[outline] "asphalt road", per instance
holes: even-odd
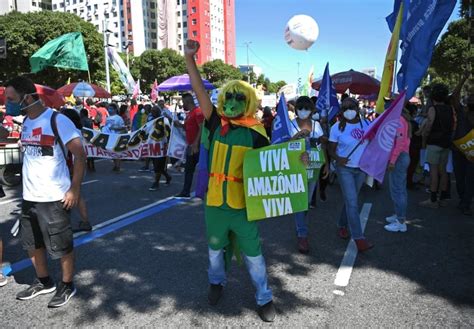
[[[17,301],[14,295],[31,283],[34,273],[32,267],[13,273],[7,286],[1,288],[0,324],[1,328],[36,326],[76,327],[81,326],[154,326],[164,327],[217,326],[264,326],[255,311],[254,290],[245,268],[234,263],[223,297],[216,308],[207,305],[207,249],[202,204],[198,199],[182,202],[167,198],[181,190],[183,174],[174,171],[172,184],[155,192],[147,191],[153,180],[151,173],[137,173],[142,162],[125,162],[121,174],[113,173],[110,161],[102,161],[97,164],[97,173],[87,175],[82,191],[88,204],[92,225],[107,223],[90,234],[76,237],[77,274],[75,278],[78,293],[67,306],[53,310],[46,307],[51,295],[40,296],[30,301]],[[383,230],[384,218],[393,212],[386,186],[377,191],[364,187],[361,200],[368,215],[366,236],[375,243],[375,248],[357,256],[347,287],[335,286],[335,280],[349,242],[337,238],[335,224],[342,203],[337,183],[328,188],[328,200],[310,211],[310,254],[305,256],[297,253],[294,223],[290,216],[263,221],[260,225],[263,247],[278,314],[273,326],[284,327],[474,327],[474,238],[474,218],[461,215],[456,208],[456,200],[452,200],[449,207],[436,210],[418,208],[417,203],[429,196],[422,190],[409,193],[409,225],[407,233],[390,233]],[[17,198],[22,196],[19,188],[6,189],[7,197],[0,200],[0,231],[4,239],[4,261],[14,265],[27,257],[18,240],[7,233],[18,215]],[[59,279],[59,263],[50,261],[51,275]],[[79,214],[73,213],[73,223],[77,223]]]

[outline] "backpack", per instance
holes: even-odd
[[[65,158],[68,169],[71,176],[72,178],[73,166],[73,157],[71,152],[67,151],[67,154],[66,151],[65,146],[61,139],[57,128],[57,124],[56,117],[63,114],[61,114],[55,111],[52,114],[51,118],[51,122],[50,122],[53,133],[55,137],[56,142],[59,143],[64,157]]]

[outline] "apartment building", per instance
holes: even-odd
[[[114,46],[120,51],[128,51],[138,56],[148,49],[158,49],[171,48],[183,54],[185,40],[189,38],[197,40],[202,44],[196,59],[199,65],[214,59],[220,59],[229,64],[235,65],[235,0],[0,0],[0,14],[15,10],[23,12],[39,10],[51,10],[72,13],[93,24],[101,34],[104,30],[103,25],[105,20],[108,39],[108,44]]]

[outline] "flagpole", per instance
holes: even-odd
[[[395,91],[395,86],[397,74],[398,62],[399,44],[398,42],[396,46],[395,63],[394,63],[395,65],[392,80],[392,86],[391,97],[392,97]]]
[[[88,72],[88,78],[90,84],[91,82],[90,69],[89,71],[88,69],[87,74]]]

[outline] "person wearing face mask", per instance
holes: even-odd
[[[77,205],[80,193],[81,184],[84,174],[86,156],[82,145],[80,136],[73,123],[66,116],[56,113],[53,109],[44,107],[39,98],[34,83],[26,77],[16,77],[7,82],[5,92],[7,115],[17,116],[21,113],[26,115],[21,135],[21,142],[24,154],[22,171],[23,179],[23,199],[20,222],[20,235],[24,249],[27,250],[36,272],[36,278],[31,286],[17,294],[16,298],[20,300],[28,300],[42,294],[57,292],[50,301],[47,307],[54,308],[64,306],[77,291],[73,283],[74,265],[73,240],[69,210]],[[49,275],[45,250],[54,259],[61,259],[62,278],[57,287]],[[65,157],[67,151],[72,152],[74,175],[71,180]]]
[[[290,135],[292,135],[292,139],[297,139],[304,138],[306,141],[306,148],[309,152],[311,148],[316,147],[321,143],[321,138],[323,135],[323,131],[318,121],[313,120],[312,118],[316,112],[314,104],[308,96],[302,96],[297,99],[295,106],[296,110],[296,118],[290,122]],[[300,212],[295,214],[295,221],[297,236],[297,247],[299,252],[305,254],[309,253],[308,229],[308,225],[306,221],[307,212]],[[314,180],[308,181],[308,204],[310,203],[317,184],[317,177]],[[327,167],[325,167],[323,175],[327,178],[328,174]]]
[[[341,107],[342,115],[341,120],[332,126],[329,139],[329,154],[331,158],[336,160],[336,170],[341,189],[343,196],[344,203],[338,223],[338,234],[341,239],[349,239],[348,226],[351,234],[360,253],[374,247],[365,237],[362,230],[359,214],[358,194],[367,175],[359,169],[359,161],[367,145],[367,141],[359,144],[365,131],[369,124],[360,118],[358,101],[353,98],[347,96],[342,103]]]

